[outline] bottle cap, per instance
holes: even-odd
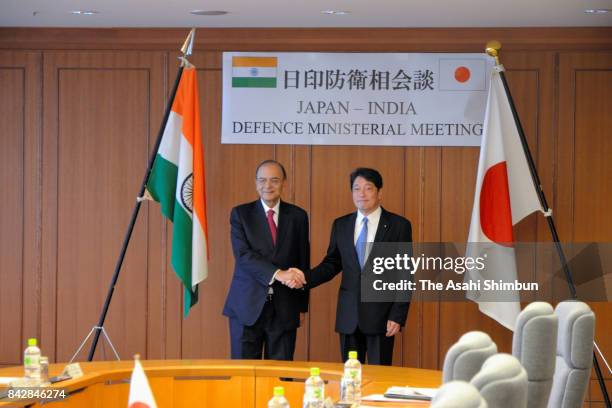
[[[319,376],[320,374],[320,368],[316,367],[312,367],[311,369],[310,367],[310,375],[313,376]]]
[[[281,386],[277,386],[275,387],[274,388],[274,396],[283,396],[284,394],[284,388]]]
[[[28,346],[36,346],[37,344],[37,339],[35,338],[29,338],[28,341]]]
[[[349,359],[357,359],[358,357],[357,351],[349,351],[348,355]]]

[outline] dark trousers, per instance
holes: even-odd
[[[347,360],[349,351],[357,351],[360,362],[365,363],[367,358],[367,364],[391,366],[392,362],[394,339],[395,336],[387,337],[383,334],[369,335],[363,333],[357,328],[355,332],[351,334],[344,334],[340,333],[340,350],[343,362]]]
[[[296,329],[286,330],[282,328],[281,322],[275,321],[274,307],[272,301],[266,301],[261,314],[256,322],[251,326],[244,326],[236,319],[230,318],[231,359],[263,359],[280,360],[293,360],[296,338]]]

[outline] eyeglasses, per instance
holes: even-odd
[[[257,178],[256,181],[257,185],[261,185],[261,186],[265,185],[269,182],[271,185],[276,186],[280,185],[282,183],[282,179],[277,177],[273,177],[275,178]]]

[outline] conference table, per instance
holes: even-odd
[[[344,367],[341,363],[296,362],[252,360],[143,360],[142,363],[159,408],[206,407],[250,407],[265,408],[275,386],[283,386],[291,407],[301,407],[305,380],[309,375],[309,367],[320,367],[321,376],[326,383],[326,395],[335,400],[339,399],[340,381]],[[119,361],[101,361],[80,363],[84,376],[55,384],[51,387],[64,390],[69,397],[59,400],[21,400],[8,402],[0,401],[0,407],[42,407],[48,408],[81,407],[101,408],[112,407],[127,407],[130,377],[134,364],[131,360]],[[441,372],[432,370],[398,367],[388,367],[363,365],[362,395],[383,394],[389,386],[438,387],[441,383]],[[382,402],[363,402],[362,405],[381,407],[428,407],[429,402],[413,401],[404,403]],[[23,367],[9,367],[0,370],[0,377],[19,377],[23,375]],[[65,364],[51,364],[50,376],[59,375]]]

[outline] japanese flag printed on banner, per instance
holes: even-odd
[[[439,89],[442,91],[482,91],[486,90],[486,85],[487,65],[485,61],[481,59],[453,59],[441,58],[439,61]]]

